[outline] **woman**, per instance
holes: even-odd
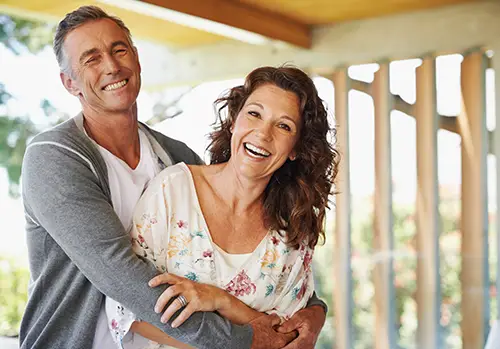
[[[311,264],[314,246],[324,234],[322,228],[332,183],[337,173],[338,155],[329,142],[330,129],[325,108],[311,79],[299,69],[288,67],[262,67],[248,74],[244,85],[232,88],[227,96],[216,101],[219,106],[219,127],[211,135],[211,166],[188,166],[182,163],[167,168],[152,181],[137,206],[134,221],[135,228],[131,233],[135,251],[154,262],[159,270],[166,273],[152,280],[151,286],[166,283],[172,284],[159,299],[155,310],[159,313],[172,298],[176,298],[163,314],[162,320],[167,322],[178,309],[184,308],[171,324],[176,328],[195,311],[216,311],[234,323],[247,323],[264,313],[275,313],[286,319],[305,306],[313,291]],[[108,315],[115,338],[119,341],[129,329],[155,341],[176,347],[186,347],[149,324],[138,321],[118,305],[107,304]],[[227,118],[221,115],[227,108]]]

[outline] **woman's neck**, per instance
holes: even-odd
[[[244,177],[238,174],[230,162],[218,165],[205,167],[206,170],[204,176],[218,199],[222,201],[233,215],[242,217],[251,214],[262,213],[264,191],[268,183],[268,180],[252,180]]]

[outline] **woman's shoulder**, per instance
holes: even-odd
[[[190,186],[192,181],[189,169],[185,163],[181,162],[167,167],[160,172],[152,179],[148,185],[148,187],[142,196],[148,196],[158,192],[166,190],[169,191],[176,188],[186,187]]]

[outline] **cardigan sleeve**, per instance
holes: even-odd
[[[165,289],[164,287],[150,288],[147,282],[158,273],[152,265],[137,257],[133,251],[129,238],[103,190],[100,183],[92,169],[92,164],[85,156],[70,148],[54,142],[35,142],[29,146],[24,158],[22,179],[23,187],[23,196],[27,212],[34,223],[43,228],[91,283],[101,292],[121,303],[135,313],[140,318],[156,326],[172,337],[195,347],[206,348],[247,348],[251,346],[253,331],[249,325],[241,326],[235,325],[212,312],[199,312],[192,315],[180,329],[173,328],[168,324],[163,324],[160,320],[160,314],[156,314],[153,309],[157,299]]]

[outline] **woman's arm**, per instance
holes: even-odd
[[[257,311],[248,306],[237,298],[231,295],[225,291],[215,286],[200,283],[169,273],[164,273],[153,278],[149,284],[152,288],[164,284],[168,284],[172,285],[159,297],[155,307],[156,312],[162,312],[165,307],[171,299],[174,299],[181,294],[185,297],[187,304],[182,311],[172,323],[172,327],[177,327],[181,324],[195,312],[202,311],[216,311],[225,318],[236,324],[247,324],[251,321],[265,314]],[[165,311],[161,319],[165,322],[169,320],[176,312],[182,308],[180,301],[172,301],[170,305]]]
[[[244,303],[235,297],[220,289],[221,292],[220,297],[217,302],[221,303],[221,308],[216,309],[220,314],[222,316],[234,323],[240,325],[247,324],[256,318],[265,315],[249,307]],[[140,321],[136,321],[131,324],[130,331],[131,331],[160,344],[164,344],[181,349],[193,349],[192,347],[173,338],[167,335],[162,331],[156,327],[146,322]],[[181,324],[178,324],[174,327],[177,327]],[[225,296],[221,295],[225,292]]]
[[[131,326],[129,330],[140,335],[148,339],[160,344],[164,344],[180,349],[192,349],[194,348],[173,338],[169,336],[155,326],[143,321],[134,321]]]
[[[240,300],[234,296],[221,289],[218,289],[222,292],[221,297],[221,302],[222,304],[220,308],[216,310],[220,315],[234,323],[240,325],[248,324],[253,320],[265,314],[257,311],[250,307]]]
[[[237,298],[214,286],[203,284],[199,284],[190,280],[185,279],[189,283],[194,283],[191,286],[199,288],[205,296],[201,299],[193,299],[188,303],[195,302],[202,308],[194,311],[210,311],[206,309],[212,308],[212,311],[216,311],[222,316],[234,323],[240,325],[247,324],[258,317],[266,314],[257,311],[248,306]],[[192,349],[192,347],[173,338],[167,335],[162,331],[149,323],[141,321],[134,321],[130,327],[130,331],[137,333],[146,338],[160,344],[164,344],[181,349]],[[161,278],[162,275],[170,275],[168,274],[163,274],[157,277],[152,285],[160,284],[162,282],[167,282],[172,283],[172,278],[168,277]],[[172,314],[181,308],[179,302],[174,301],[165,313],[172,311]],[[172,326],[177,327],[181,325],[183,321],[188,318],[191,314],[185,315],[185,319],[179,319],[184,312],[182,312],[174,321]],[[169,310],[174,304],[177,305],[174,310]],[[157,303],[157,309],[163,305]],[[185,278],[175,276],[175,278],[181,279]],[[170,298],[164,300],[167,304]]]

